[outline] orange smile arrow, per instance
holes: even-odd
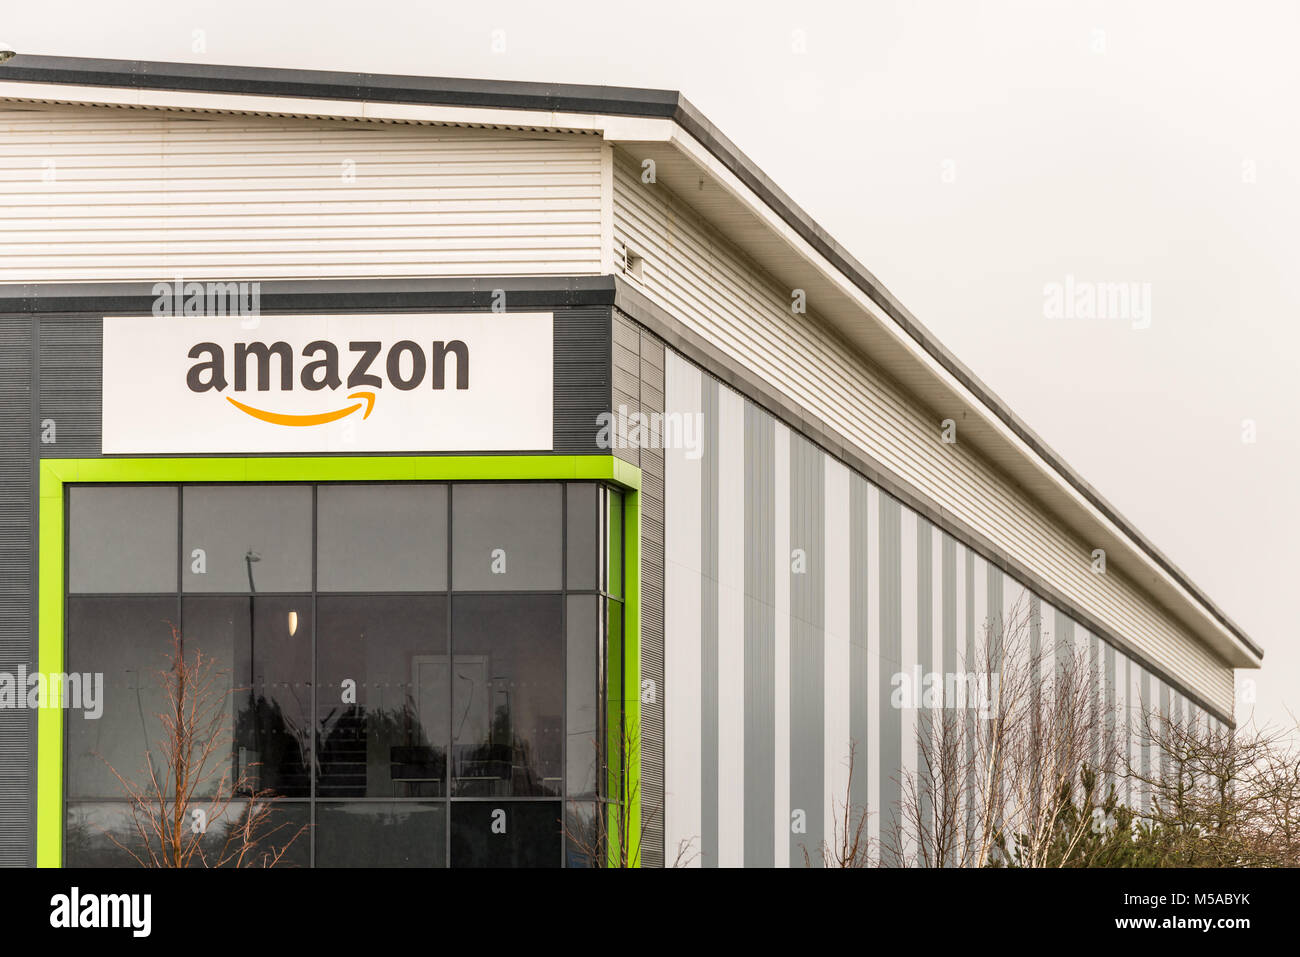
[[[348,399],[363,399],[365,403],[357,403],[342,409],[324,413],[299,415],[278,413],[260,409],[243,404],[231,397],[227,396],[228,401],[243,412],[257,419],[273,424],[294,427],[303,427],[321,425],[336,421],[364,407],[363,419],[368,418],[373,408],[376,396],[374,392],[360,391],[348,395]]]

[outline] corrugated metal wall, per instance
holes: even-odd
[[[648,867],[661,867],[665,862],[663,819],[664,740],[663,727],[664,703],[664,451],[657,443],[651,447],[615,448],[615,455],[642,469],[640,650],[642,682],[650,682],[641,703],[641,742],[642,864]],[[612,410],[647,415],[662,414],[664,407],[664,373],[665,351],[662,342],[616,311],[612,329]]]
[[[680,445],[665,450],[665,535],[664,730],[666,751],[664,845],[671,849],[688,843],[703,866],[802,866],[807,856],[816,864],[820,841],[832,842],[847,799],[869,810],[868,834],[874,843],[895,834],[905,780],[922,766],[917,723],[927,720],[925,709],[894,706],[896,678],[914,671],[964,674],[1015,654],[1026,664],[1039,645],[1059,667],[1080,653],[1099,677],[1098,705],[1120,705],[1130,749],[1137,738],[1134,715],[1144,704],[1223,727],[1176,690],[1037,596],[972,550],[670,349],[665,362],[665,410],[668,417],[699,417],[704,441],[698,452]],[[1136,764],[1150,766],[1151,754],[1132,751]],[[852,784],[847,776],[851,746],[856,750]]]
[[[940,444],[937,418],[915,405],[890,379],[843,345],[815,315],[795,315],[790,308],[791,297],[676,196],[658,184],[642,184],[637,168],[619,153],[615,166],[614,246],[631,248],[641,260],[639,285],[650,298],[748,372],[828,424],[846,440],[944,508],[1105,625],[1137,644],[1160,668],[1183,677],[1196,692],[1226,713],[1233,708],[1233,672],[1199,642],[1189,637],[1143,593],[1113,570],[1103,577],[1091,572],[1088,559],[1092,546],[1070,536],[1040,508],[965,447]]]
[[[0,282],[249,278],[592,274],[600,272],[600,141],[594,136],[230,116],[92,107],[45,106],[27,109],[0,103],[0,248]]]
[[[35,669],[35,493],[33,397],[35,360],[35,321],[28,317],[0,317],[0,671],[15,675],[20,667]],[[35,711],[0,709],[0,866],[34,866],[34,821]]]

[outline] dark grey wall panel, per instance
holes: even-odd
[[[39,454],[43,457],[98,457],[101,451],[102,397],[102,320],[96,317],[41,317],[39,326],[40,389],[39,400]]]
[[[0,670],[12,674],[22,667],[32,671],[36,666],[35,569],[36,565],[34,440],[35,338],[34,319],[0,317]],[[0,866],[33,866],[35,862],[34,834],[36,713],[27,709],[0,709]]]
[[[596,306],[555,310],[553,342],[554,350],[553,374],[554,378],[553,434],[555,451],[567,453],[597,452],[598,416],[609,409],[609,353],[611,311],[608,307]]]

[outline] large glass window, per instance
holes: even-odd
[[[319,729],[317,795],[321,797],[441,797],[446,795],[446,747],[450,714],[446,597],[321,596],[318,600],[317,725]]]
[[[621,612],[621,546],[611,549],[611,491],[595,483],[409,483],[69,486],[65,668],[72,672],[103,675],[102,716],[72,709],[67,720],[65,864],[131,866],[149,854],[139,844],[129,790],[157,776],[171,801],[174,787],[165,773],[178,745],[166,719],[178,679],[170,658],[178,648],[190,665],[203,660],[210,680],[186,687],[187,700],[208,714],[205,739],[191,754],[203,771],[188,810],[203,812],[202,852],[209,863],[220,860],[249,808],[271,803],[274,829],[243,861],[256,864],[304,826],[280,866],[576,866],[593,863],[600,836],[588,834],[608,793],[607,733],[620,700],[610,693],[610,672],[622,658],[607,645],[622,638],[608,620]]]
[[[562,795],[564,670],[561,596],[537,595],[493,596],[456,596],[453,602],[452,701],[453,793],[459,796]]]

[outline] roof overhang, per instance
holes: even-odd
[[[997,396],[951,354],[868,272],[678,93],[670,91],[219,66],[25,56],[21,54],[0,66],[0,100],[379,122],[522,129],[597,134],[641,160],[654,159],[658,181],[681,196],[780,283],[806,290],[809,303],[853,348],[940,418],[959,419],[964,440],[1091,548],[1105,548],[1108,566],[1116,567],[1232,667],[1259,667],[1264,653],[1256,643],[1038,437]]]

